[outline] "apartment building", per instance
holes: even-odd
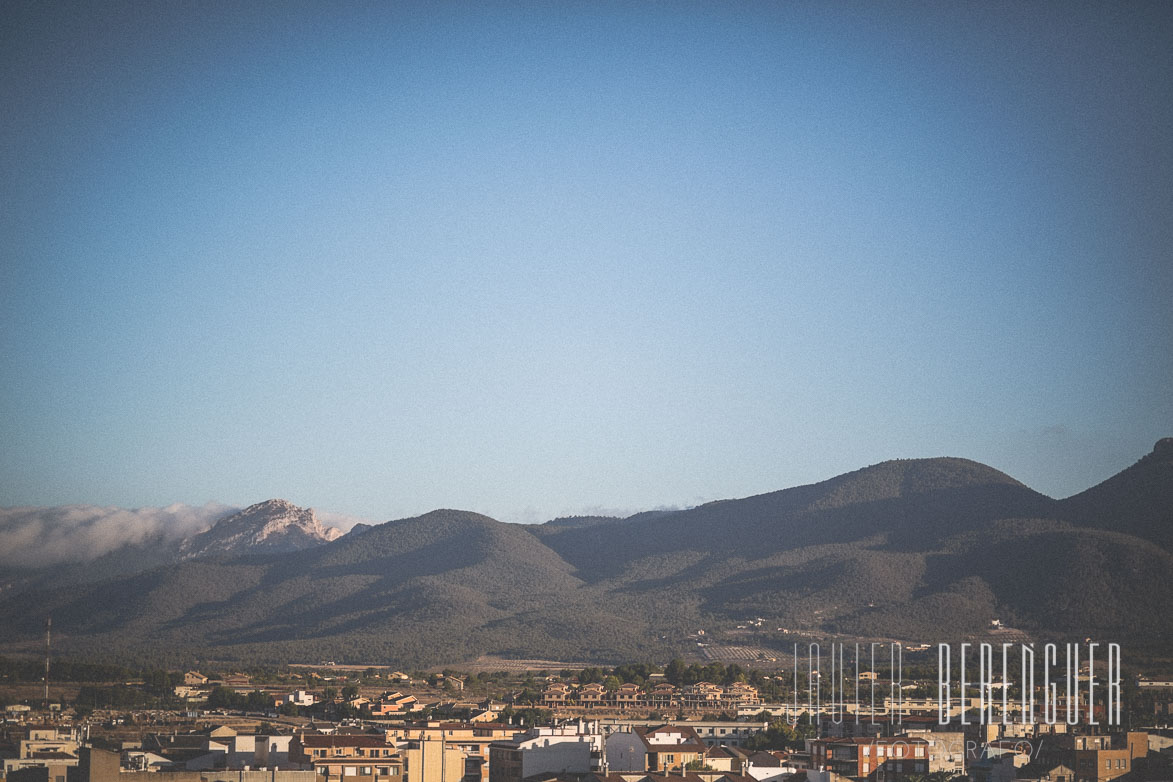
[[[383,737],[368,735],[298,735],[291,741],[290,760],[315,771],[318,782],[390,782],[403,776],[403,757],[396,746],[386,741]]]
[[[535,727],[509,740],[496,741],[490,744],[489,782],[517,782],[537,774],[581,774],[604,771],[604,737],[596,725],[579,722],[557,727]]]
[[[903,779],[912,775],[923,775],[928,773],[930,745],[924,738],[906,736],[826,739],[811,740],[811,765],[815,771],[829,772],[857,779],[866,779],[872,782],[889,782]]]

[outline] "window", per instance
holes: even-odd
[[[359,774],[365,776],[370,776],[372,772],[371,767],[359,767]]]

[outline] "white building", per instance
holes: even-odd
[[[555,727],[536,727],[510,741],[496,741],[489,745],[489,782],[516,782],[537,774],[547,774],[605,772],[604,753],[604,737],[595,723],[577,722]]]

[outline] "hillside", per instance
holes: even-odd
[[[639,560],[642,572],[681,560],[680,552],[703,552],[708,561],[753,552],[756,558],[808,546],[865,541],[891,549],[918,549],[961,531],[971,529],[998,518],[1035,515],[1053,502],[994,469],[963,459],[892,460],[818,483],[736,500],[715,501],[689,510],[631,520],[621,525],[598,525],[566,531],[543,539],[569,562],[590,573],[593,581],[619,576]],[[601,550],[609,552],[606,558],[597,557]]]
[[[1152,451],[1130,467],[1094,487],[1059,503],[1059,516],[1079,525],[1127,533],[1158,543],[1168,551],[1173,551],[1173,438],[1164,438],[1156,443]]]
[[[623,519],[573,519],[528,527],[500,522],[468,511],[444,510],[370,527],[311,547],[285,552],[246,547],[108,581],[87,590],[60,589],[0,600],[0,622],[11,631],[7,648],[35,648],[45,613],[52,613],[63,649],[184,661],[194,656],[275,661],[323,657],[362,662],[385,660],[408,666],[456,662],[483,654],[606,661],[640,658],[662,659],[697,648],[688,635],[703,626],[717,633],[751,617],[765,618],[752,643],[767,646],[793,640],[772,630],[783,626],[803,633],[929,640],[983,636],[993,617],[1040,637],[1096,636],[1120,641],[1173,639],[1173,615],[1150,611],[1155,602],[1173,602],[1173,555],[1166,546],[1169,511],[1167,446],[1161,446],[1125,472],[1070,500],[1053,501],[987,465],[957,458],[888,461],[818,483],[680,511],[639,514]]]

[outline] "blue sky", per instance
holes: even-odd
[[[985,462],[1054,497],[1073,494],[1128,466],[1173,429],[1173,6],[1162,3],[4,3],[0,16],[0,505],[248,503],[272,497],[381,521],[454,506],[517,522],[596,510],[629,511],[759,493],[819,480],[889,458],[955,455]]]

